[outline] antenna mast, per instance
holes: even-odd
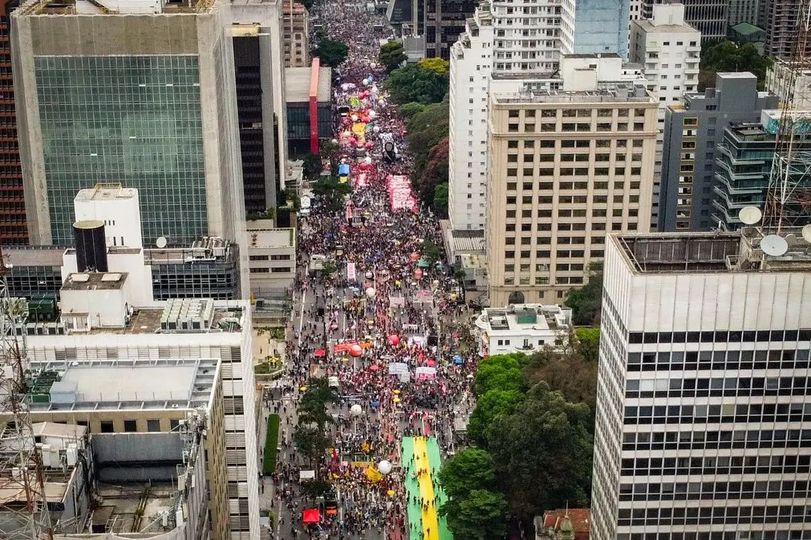
[[[785,70],[775,70],[775,74],[783,78],[782,84],[785,94],[782,104],[775,144],[775,150],[764,208],[764,227],[774,229],[779,234],[783,226],[802,225],[809,221],[811,207],[811,153],[803,143],[811,134],[811,111],[801,109],[809,106],[811,96],[807,95],[807,88],[797,88],[798,78],[811,71],[811,61],[808,50],[811,40],[811,0],[799,0],[797,22],[791,57]]]
[[[8,268],[0,248],[0,410],[6,422],[0,429],[0,491],[3,495],[0,499],[0,538],[11,540],[53,540],[53,533],[46,501],[40,450],[36,447],[30,414],[29,397],[25,375],[26,363],[25,333],[24,327],[28,314],[28,308],[25,299],[9,297],[7,282]]]

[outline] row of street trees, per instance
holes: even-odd
[[[447,99],[449,70],[448,62],[439,58],[430,58],[402,67],[393,67],[386,86],[392,100],[400,105],[400,112],[406,123],[410,148],[414,157],[414,165],[411,175],[412,184],[423,202],[428,205],[441,217],[447,217],[448,193],[448,153],[449,108]],[[395,46],[387,44],[382,47],[379,59],[385,66],[384,58],[392,58],[392,62],[403,59],[396,52]]]
[[[310,378],[307,385],[307,389],[300,398],[297,409],[298,421],[293,436],[293,441],[298,452],[302,454],[307,460],[311,469],[315,470],[315,480],[306,482],[302,486],[306,494],[312,498],[318,497],[329,489],[329,483],[320,476],[326,454],[328,448],[334,444],[328,433],[327,427],[333,422],[328,410],[329,405],[338,401],[338,396],[325,378]]]
[[[531,355],[517,353],[491,356],[480,362],[474,385],[477,404],[468,424],[468,438],[474,446],[461,450],[444,464],[439,476],[450,500],[439,510],[447,517],[449,529],[459,537],[480,540],[504,538],[510,523],[530,526],[533,517],[549,509],[587,505],[590,497],[594,419],[593,414],[596,397],[598,329],[586,328],[574,333],[556,349],[548,348]]]

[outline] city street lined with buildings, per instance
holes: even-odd
[[[338,116],[336,130],[341,164],[350,168],[346,180],[353,188],[346,200],[315,196],[308,216],[299,220],[297,269],[283,377],[276,382],[264,409],[264,419],[270,412],[281,415],[280,452],[276,474],[263,480],[263,506],[277,513],[276,534],[285,539],[319,531],[333,538],[451,538],[437,512],[441,491],[436,476],[442,455],[452,448],[454,419],[469,412],[468,389],[476,363],[473,355],[463,358],[458,352],[460,339],[470,339],[470,334],[458,332],[453,320],[464,312],[452,300],[453,281],[441,260],[428,259],[424,247],[442,245],[437,222],[410,193],[394,193],[390,187],[393,178],[407,178],[412,164],[406,146],[404,125],[382,88],[383,71],[374,63],[381,33],[372,33],[376,20],[362,5],[340,3],[318,12],[329,36],[349,43],[349,57],[338,71],[334,90],[335,108],[348,107],[348,113]],[[326,427],[335,447],[315,469],[316,478],[327,478],[335,485],[336,515],[327,515],[330,494],[314,502],[302,494],[301,480],[312,467],[300,452],[293,451],[292,435],[297,425],[296,406],[314,377],[327,378],[341,397],[329,410],[334,422]],[[383,139],[393,140],[400,149],[398,157],[385,154]],[[409,439],[407,463],[401,459],[405,435],[425,435],[430,439]],[[321,517],[308,525],[303,524],[307,508],[317,508]],[[406,489],[406,483],[419,477],[420,490]],[[424,492],[425,473],[433,489]],[[464,350],[476,351],[472,343],[467,342]],[[438,452],[428,458],[428,447]]]

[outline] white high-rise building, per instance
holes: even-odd
[[[488,96],[493,92],[516,92],[531,80],[535,86],[548,86],[545,81],[557,77],[560,55],[573,49],[574,31],[573,27],[574,5],[569,2],[567,7],[549,0],[545,0],[541,5],[529,2],[519,5],[507,2],[481,2],[472,19],[468,20],[466,31],[452,47],[450,63],[449,206],[449,213],[452,229],[481,231],[485,228],[487,187],[486,180],[488,153],[487,140]]]
[[[677,3],[671,4],[654,5],[652,18],[631,21],[630,42],[630,61],[642,65],[648,82],[648,89],[658,101],[658,129],[656,159],[654,171],[654,190],[652,212],[652,223],[658,223],[658,203],[663,151],[664,125],[666,107],[680,102],[685,92],[695,92],[697,88],[701,45],[701,33],[685,22],[685,5]]]
[[[694,539],[705,538],[769,539],[808,538],[811,531],[806,509],[811,505],[808,470],[811,465],[811,430],[805,429],[811,420],[811,245],[795,230],[783,230],[788,249],[784,256],[764,255],[760,232],[751,228],[735,233],[611,234],[606,242],[592,498],[592,536],[599,539],[664,538]]]
[[[493,20],[488,4],[484,1],[467,24],[465,32],[451,49],[449,96],[450,107],[449,130],[449,216],[453,229],[484,230],[487,151],[487,98],[490,81],[493,34]]]

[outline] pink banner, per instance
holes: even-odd
[[[387,177],[387,186],[389,197],[390,206],[392,210],[406,210],[417,211],[417,206],[416,200],[413,195],[410,182],[407,176],[401,175],[391,175]]]

